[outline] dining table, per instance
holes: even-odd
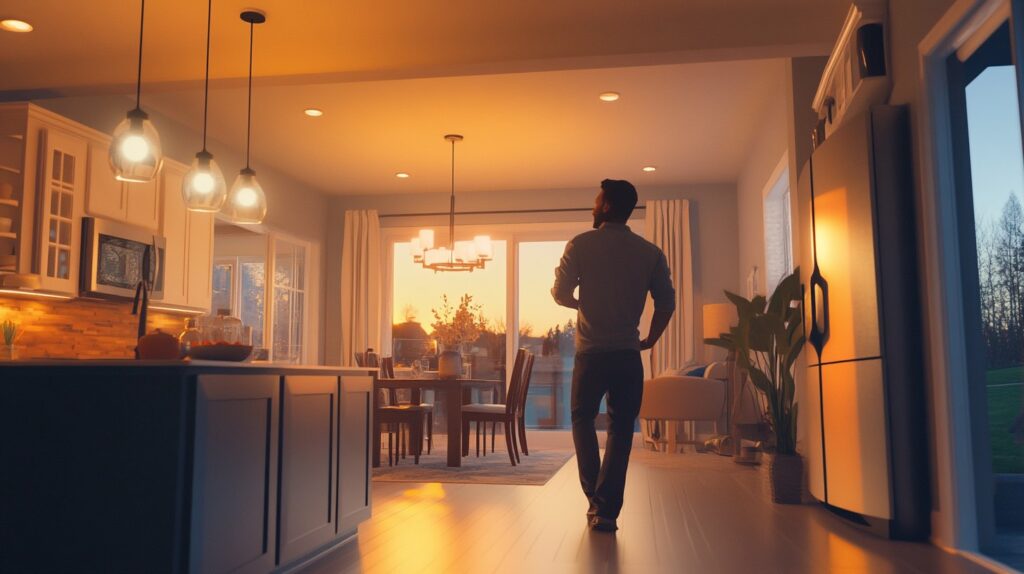
[[[462,405],[470,403],[472,389],[494,390],[499,398],[504,386],[504,381],[492,379],[460,378],[376,378],[374,382],[373,402],[374,414],[380,406],[381,391],[395,389],[409,389],[411,396],[410,404],[420,404],[423,390],[433,390],[444,403],[447,410],[447,467],[460,467],[462,456]],[[375,468],[381,465],[381,441],[380,432],[373,432],[372,463]]]

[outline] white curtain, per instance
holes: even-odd
[[[693,359],[695,351],[694,340],[694,310],[692,256],[689,201],[681,199],[669,200],[651,200],[646,203],[645,229],[649,240],[662,249],[666,256],[676,294],[676,310],[670,323],[659,341],[652,350],[651,358],[653,374],[659,374],[668,369],[677,369],[688,365]]]
[[[380,352],[382,299],[382,263],[380,227],[377,210],[349,210],[345,212],[341,280],[341,348],[343,365],[355,365],[355,353],[371,348]]]

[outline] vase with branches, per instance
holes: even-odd
[[[802,293],[798,268],[782,280],[769,298],[758,296],[748,299],[728,291],[724,293],[737,309],[738,324],[717,338],[704,339],[706,344],[721,347],[734,352],[738,367],[743,370],[765,400],[768,420],[773,436],[773,454],[769,470],[774,500],[778,502],[799,502],[802,488],[802,460],[796,450],[797,424],[799,408],[796,398],[794,366],[805,344],[803,326]]]
[[[472,295],[463,294],[457,306],[453,305],[446,295],[442,295],[441,307],[432,309],[434,321],[431,325],[434,338],[443,346],[439,355],[439,376],[446,378],[458,377],[461,373],[462,353],[465,347],[475,342],[486,328],[486,321],[482,316],[481,305],[473,303]]]

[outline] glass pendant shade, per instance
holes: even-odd
[[[187,208],[192,211],[203,212],[217,212],[222,208],[227,198],[227,191],[226,182],[221,170],[209,152],[202,151],[197,153],[191,168],[185,176],[182,185],[182,196]]]
[[[127,117],[115,129],[109,151],[110,166],[117,180],[129,182],[148,182],[154,179],[162,166],[163,156],[159,135],[145,112],[137,108],[128,112]]]
[[[454,260],[466,263],[476,261],[476,249],[474,241],[464,240],[462,241],[456,241],[454,244]]]
[[[228,195],[227,202],[224,209],[233,222],[239,224],[258,224],[262,222],[267,212],[266,198],[262,188],[256,178],[255,170],[244,168],[234,182]]]
[[[418,238],[421,249],[430,249],[434,248],[434,231],[431,229],[421,229],[418,234]]]

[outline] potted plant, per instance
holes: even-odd
[[[756,296],[749,300],[729,291],[724,292],[737,309],[738,325],[718,338],[705,339],[705,343],[735,351],[737,363],[765,399],[768,421],[772,430],[774,446],[769,458],[768,474],[774,502],[783,503],[800,503],[802,494],[803,462],[796,449],[798,405],[795,399],[794,365],[805,343],[803,328],[802,295],[798,268],[779,283],[771,297]]]
[[[481,306],[472,302],[472,295],[464,294],[460,299],[458,307],[453,307],[449,301],[447,295],[443,295],[441,309],[432,309],[435,320],[432,324],[434,336],[440,344],[438,359],[438,377],[443,378],[456,378],[462,374],[462,356],[463,346],[470,344],[477,340],[486,325],[480,313]]]
[[[3,322],[0,326],[0,330],[2,330],[4,347],[0,353],[0,359],[11,360],[17,359],[17,351],[15,344],[21,332],[16,323],[8,319]]]

